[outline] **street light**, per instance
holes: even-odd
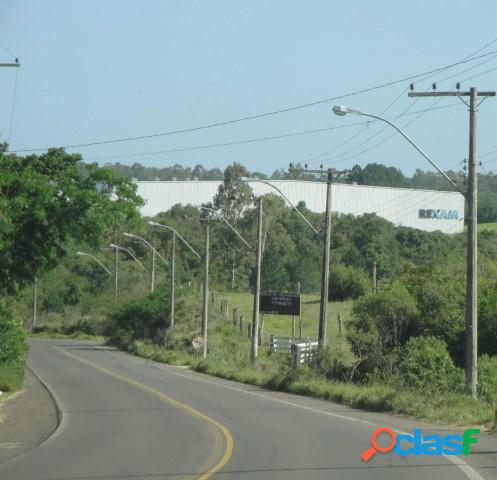
[[[431,158],[399,127],[385,118],[348,107],[335,105],[333,109],[334,113],[341,116],[351,113],[373,118],[384,122],[391,126],[407,140],[443,177],[457,191],[463,195],[468,203],[468,236],[467,275],[466,279],[467,287],[466,332],[466,353],[465,357],[467,381],[472,396],[476,398],[477,392],[477,286],[477,272],[476,257],[477,253],[476,216],[476,174],[468,176],[475,179],[469,183],[470,187],[467,193],[458,188],[454,181],[433,162]],[[470,128],[470,158],[475,164],[475,145],[474,140],[475,134]],[[473,93],[470,111],[470,124],[474,124],[473,115],[475,115],[474,98]]]
[[[201,205],[200,209],[206,210],[214,214],[222,220],[238,237],[249,249],[252,249],[252,247],[245,239],[237,229],[223,216],[220,213],[213,209],[208,207],[202,206]]]
[[[126,237],[138,240],[147,245],[152,251],[152,258],[151,281],[151,293],[155,292],[154,291],[155,273],[155,258],[156,254],[167,266],[169,264],[152,245],[145,239],[137,235],[128,233],[122,234]]]
[[[399,133],[422,155],[444,178],[453,188],[464,196],[466,195],[456,184],[430,157],[398,126],[387,119],[378,115],[367,113],[360,110],[344,106],[335,105],[333,108],[333,112],[338,116],[344,116],[350,113],[373,118],[384,122],[391,126]]]
[[[175,288],[175,242],[176,236],[187,246],[194,255],[201,259],[201,257],[195,250],[174,228],[167,225],[160,224],[153,221],[149,221],[148,223],[150,226],[157,227],[173,232],[172,241],[171,268],[171,286],[170,309],[170,326],[174,326],[174,320]]]
[[[278,187],[271,183],[256,177],[252,178],[248,177],[241,177],[240,180],[244,182],[255,181],[266,184],[278,192],[286,201],[299,215],[312,230],[317,235],[323,238],[323,261],[320,302],[319,325],[318,337],[320,346],[324,346],[326,342],[327,307],[328,299],[329,267],[330,233],[331,235],[331,189],[333,174],[333,170],[328,170],[327,181],[327,190],[326,211],[324,229],[323,233],[319,232],[293,203],[288,198]],[[254,297],[253,325],[258,325],[258,315],[260,288],[260,269],[262,252],[259,244],[261,241],[262,217],[262,201],[259,197],[258,239],[257,258],[257,266],[256,285]],[[257,357],[257,340],[253,333],[252,340],[253,350]],[[255,331],[255,336],[259,333]]]
[[[243,182],[257,182],[265,184],[269,186],[278,192],[285,200],[300,216],[307,224],[317,235],[322,235],[310,222],[303,214],[289,199],[278,187],[271,183],[267,181],[261,179],[257,177],[242,177],[239,179]]]
[[[115,254],[114,277],[114,297],[117,301],[118,293],[118,265],[119,251],[123,251],[133,258],[134,261],[144,270],[146,270],[143,265],[130,250],[124,247],[112,243],[108,246],[115,250]]]
[[[79,251],[78,251],[75,253],[79,256],[86,256],[91,258],[96,262],[110,275],[112,275],[111,271],[96,257],[94,255]]]

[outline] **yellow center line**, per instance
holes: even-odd
[[[199,411],[152,388],[124,376],[118,374],[106,368],[84,359],[76,355],[70,353],[59,347],[56,346],[52,347],[65,355],[117,379],[121,380],[135,387],[159,397],[163,401],[180,409],[195,417],[199,418],[215,428],[217,432],[221,432],[225,440],[225,448],[221,459],[206,471],[200,474],[197,480],[207,480],[224,467],[229,461],[233,452],[233,439],[231,433],[224,425]],[[213,453],[207,463],[211,463],[213,457],[217,456],[220,449],[216,446]]]

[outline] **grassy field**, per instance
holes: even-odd
[[[302,295],[301,300],[301,317],[295,317],[295,327],[296,337],[300,337],[300,327],[302,324],[302,338],[308,337],[312,340],[317,340],[318,334],[318,325],[320,301],[319,295]],[[343,302],[328,302],[328,309],[327,341],[330,346],[342,349],[344,353],[349,351],[345,336],[345,328],[343,328],[342,335],[339,335],[338,318],[339,312],[344,324],[350,318],[353,302],[351,301]],[[218,300],[224,299],[229,302],[229,317],[232,318],[232,309],[238,307],[239,315],[243,315],[247,323],[252,320],[253,302],[253,295],[248,293],[218,292],[215,295]],[[270,315],[265,315],[259,319],[263,322],[263,333],[265,338],[269,338],[271,334],[291,337],[292,333],[292,316]]]
[[[482,223],[478,224],[478,231],[490,231],[497,232],[497,222],[493,222],[495,223]]]

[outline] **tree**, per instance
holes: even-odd
[[[6,153],[6,144],[0,151],[0,253],[2,260],[0,267],[0,291],[15,292],[22,286],[31,283],[36,275],[54,268],[61,259],[66,256],[73,241],[95,247],[117,226],[132,218],[138,218],[137,207],[143,203],[136,193],[136,186],[127,179],[117,177],[110,171],[94,164],[81,165],[79,155],[66,153],[63,149],[50,149],[46,154],[21,157]]]
[[[215,209],[219,210],[228,221],[233,224],[237,222],[240,218],[243,210],[252,203],[252,188],[247,183],[239,181],[241,177],[248,177],[250,174],[248,170],[240,164],[236,162],[226,168],[224,172],[224,177],[223,184],[219,186],[218,191],[214,199],[213,204]]]

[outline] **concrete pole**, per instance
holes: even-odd
[[[251,360],[255,361],[258,355],[258,343],[259,321],[260,284],[261,278],[261,268],[262,246],[262,222],[263,206],[262,197],[259,197],[258,219],[257,228],[256,276],[256,283],[254,291],[253,312],[253,316],[251,337]]]
[[[37,277],[34,278],[33,291],[32,312],[32,329],[35,329],[37,325]]]
[[[172,327],[174,324],[174,317],[175,311],[174,307],[175,303],[175,247],[176,235],[173,231],[172,240],[171,266],[171,287],[170,298],[170,326]]]
[[[372,285],[372,293],[375,294],[377,293],[377,265],[376,261],[374,262],[373,262]]]
[[[470,108],[468,182],[467,201],[467,292],[466,315],[465,362],[468,388],[470,394],[475,398],[477,397],[477,363],[478,347],[477,342],[478,338],[477,321],[477,171],[476,148],[477,90],[473,86],[470,90]]]
[[[114,272],[114,298],[116,302],[118,298],[118,267],[119,255],[118,248],[115,248],[115,253]]]
[[[155,274],[155,259],[156,253],[155,255],[155,250],[152,250],[152,260],[151,279],[151,294],[155,293],[154,292]]]
[[[203,306],[202,325],[203,347],[203,357],[206,358],[207,354],[207,340],[208,318],[208,294],[209,282],[209,239],[210,229],[209,220],[207,220],[205,234],[204,273],[203,296]]]
[[[328,294],[329,286],[329,272],[330,252],[331,230],[331,209],[333,173],[331,169],[328,169],[327,176],[327,193],[326,208],[325,223],[323,241],[323,257],[322,274],[321,295],[320,306],[319,329],[319,338],[318,336],[319,346],[321,347],[326,345],[327,315]]]

